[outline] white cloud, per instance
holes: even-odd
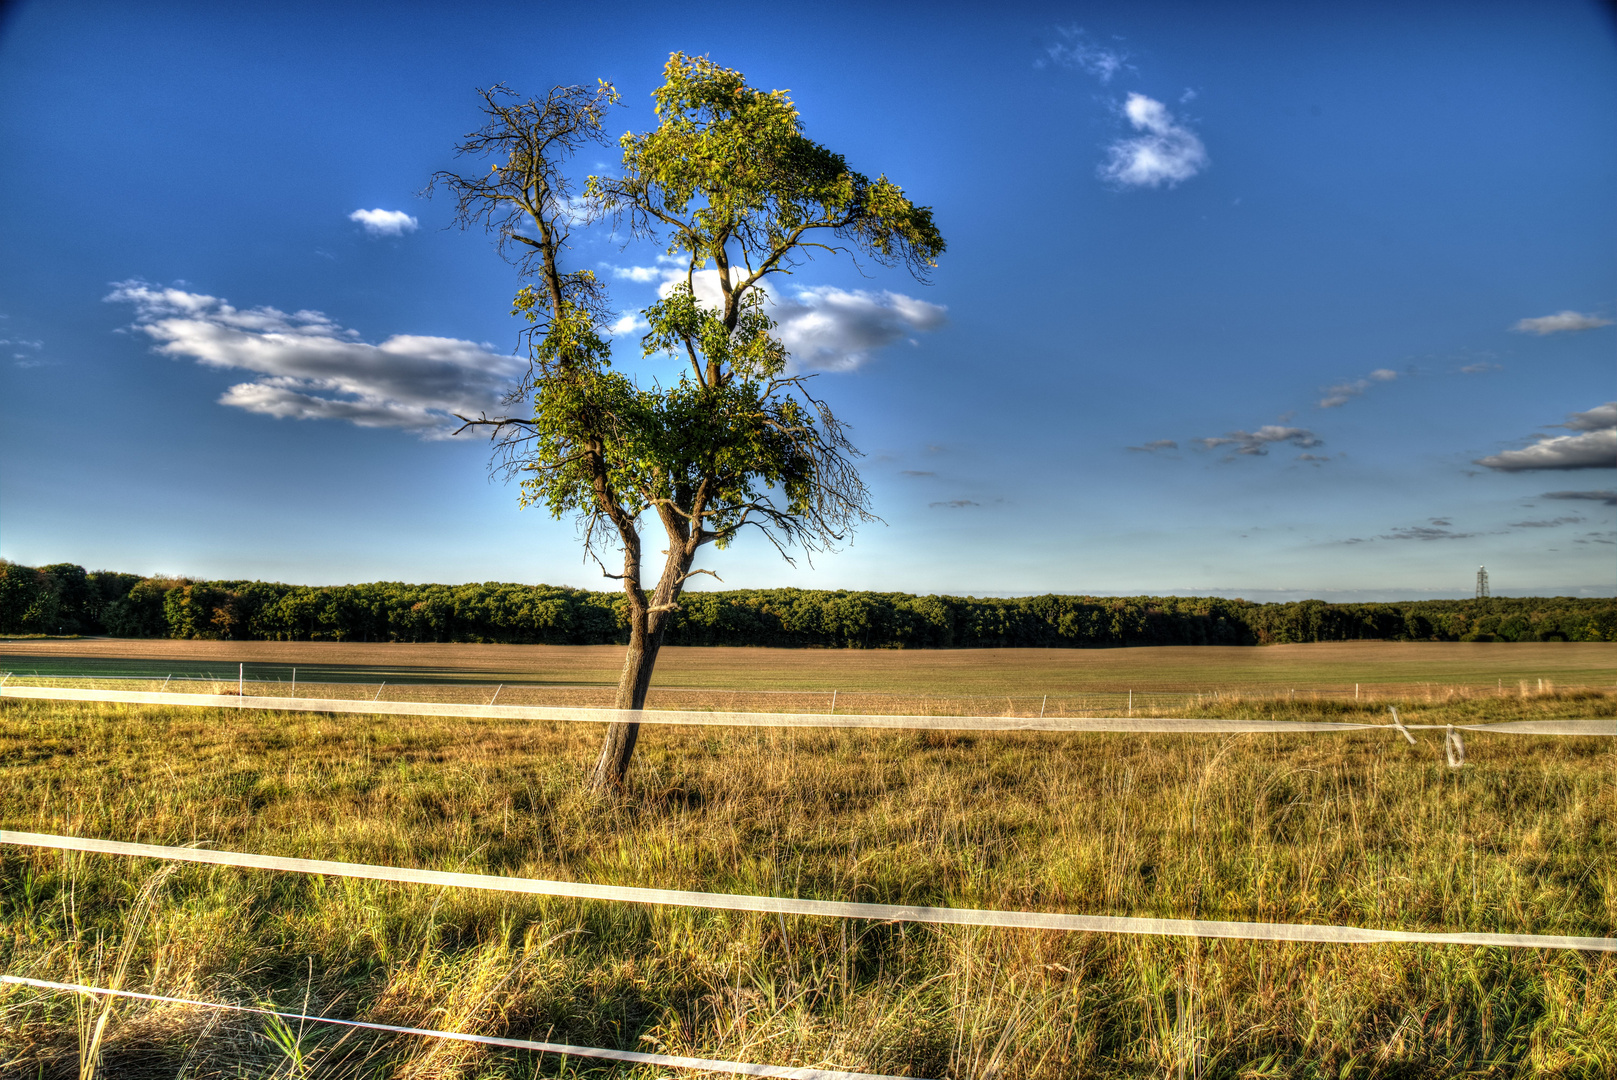
[[[610,335],[614,337],[627,336],[643,330],[649,329],[649,325],[636,313],[630,312],[624,314],[608,328]]]
[[[1561,426],[1578,431],[1597,431],[1617,428],[1617,402],[1610,402],[1587,411],[1569,414],[1567,421]]]
[[[683,275],[666,267],[643,267],[639,266],[619,267],[613,266],[611,270],[614,277],[639,283],[660,282],[666,281]]]
[[[1375,382],[1386,382],[1396,380],[1399,376],[1398,372],[1383,368],[1374,370],[1366,377],[1337,384],[1325,389],[1326,396],[1318,402],[1318,407],[1322,409],[1340,407],[1352,399],[1361,395]]]
[[[1108,148],[1109,160],[1098,170],[1103,179],[1125,186],[1146,187],[1170,186],[1194,176],[1208,165],[1209,159],[1202,141],[1192,130],[1176,121],[1162,102],[1137,93],[1130,93],[1123,111],[1135,129],[1145,134],[1117,140]]]
[[[1234,454],[1253,456],[1266,456],[1271,445],[1285,443],[1305,449],[1322,445],[1323,441],[1307,429],[1276,425],[1266,425],[1253,432],[1235,431],[1219,437],[1204,437],[1192,441],[1206,450],[1229,446]]]
[[[373,237],[388,236],[400,236],[408,232],[416,231],[419,225],[417,218],[401,211],[392,211],[379,209],[367,210],[361,209],[353,212],[348,216],[349,220],[361,224],[367,233]]]
[[[388,427],[411,431],[431,439],[447,436],[458,424],[451,414],[496,413],[502,392],[519,376],[527,362],[461,339],[398,334],[376,345],[361,341],[356,331],[341,328],[320,312],[305,310],[287,314],[269,306],[242,310],[211,296],[131,281],[118,284],[105,300],[135,305],[135,327],[158,343],[156,351],[172,357],[188,357],[210,367],[249,371],[259,378],[232,386],[219,398],[220,403],[279,418],[344,420],[363,427]]]
[[[772,299],[768,313],[777,321],[780,338],[797,365],[804,368],[831,371],[850,371],[864,364],[874,352],[917,333],[939,329],[946,320],[944,307],[891,291],[842,290],[828,285],[801,289],[790,299]]]
[[[1587,411],[1570,414],[1562,426],[1580,434],[1541,438],[1531,446],[1478,459],[1476,463],[1500,471],[1570,470],[1588,468],[1617,468],[1617,402],[1610,402]]]
[[[921,332],[936,330],[946,323],[946,307],[893,291],[846,290],[830,286],[799,287],[788,297],[765,291],[765,313],[777,323],[775,331],[797,368],[827,371],[851,371],[865,364],[875,352]],[[638,282],[659,281],[659,295],[666,298],[685,277],[685,270],[668,267],[628,267],[613,269],[614,277]],[[699,302],[716,309],[722,301],[716,269],[704,269],[694,274],[693,289]]]
[[[1542,317],[1521,319],[1511,328],[1516,331],[1536,334],[1542,336],[1558,333],[1584,331],[1610,325],[1612,320],[1568,310],[1564,310],[1556,314]]]
[[[1470,375],[1482,374],[1503,369],[1501,365],[1487,361],[1479,361],[1459,368],[1460,373]]]
[[[1047,61],[1042,59],[1035,62],[1035,66],[1042,67],[1049,61],[1064,67],[1079,69],[1099,79],[1103,84],[1108,83],[1119,71],[1128,66],[1129,53],[1118,49],[1109,49],[1094,43],[1081,27],[1056,27],[1063,40],[1046,47]]]

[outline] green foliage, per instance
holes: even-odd
[[[459,221],[493,230],[530,282],[516,294],[512,312],[525,319],[532,365],[506,403],[531,403],[532,414],[466,419],[493,428],[497,470],[521,480],[521,503],[579,519],[587,548],[621,547],[633,633],[652,633],[678,596],[700,545],[726,546],[746,526],[758,527],[781,549],[824,550],[867,516],[867,494],[849,460],[857,454],[828,407],[807,392],[802,377],[786,372],[787,354],[764,311],[764,281],[817,252],[854,251],[885,265],[902,265],[923,276],[945,247],[927,208],[914,206],[885,176],[874,181],[850,169],[843,158],[807,138],[786,92],[754,90],[739,72],[675,52],[654,95],[658,124],[653,131],[623,136],[620,175],[589,177],[581,204],[571,198],[564,162],[585,144],[602,139],[605,111],[619,99],[613,87],[557,87],[543,99],[519,100],[501,85],[482,93],[487,124],[461,141],[458,153],[495,159],[486,174],[437,173],[434,179],[457,195]],[[667,353],[690,365],[671,386],[643,385],[612,369],[607,294],[593,272],[562,267],[571,231],[602,216],[613,215],[637,237],[655,237],[687,262],[685,281],[646,311],[645,355]],[[640,602],[640,517],[655,509],[672,545],[654,605]],[[712,265],[721,295],[716,306],[697,301],[694,275]]]
[[[58,632],[59,599],[50,577],[39,570],[10,563],[0,564],[0,632],[15,633],[33,633]]]
[[[104,632],[109,609],[142,580],[139,575],[99,571],[91,573],[78,565],[65,563],[36,568],[24,567],[0,559],[0,633],[76,634]]]
[[[165,610],[165,599],[168,592],[181,583],[170,579],[136,579],[124,594],[109,601],[103,612],[103,621],[106,632],[114,637],[143,638],[168,636],[169,628]],[[121,578],[135,575],[116,575]]]
[[[786,91],[763,92],[750,87],[741,73],[676,51],[664,67],[665,84],[653,93],[659,126],[648,134],[622,136],[623,176],[614,184],[592,177],[589,191],[603,198],[611,209],[636,211],[671,228],[670,251],[688,253],[698,267],[711,257],[725,267],[724,248],[731,243],[764,256],[755,266],[760,272],[791,258],[800,247],[825,245],[804,240],[813,230],[824,228],[880,263],[929,270],[946,247],[928,208],[914,206],[885,175],[874,181],[850,169],[843,157],[803,136],[800,118]]]
[[[1273,605],[1214,597],[1097,597],[1053,595],[998,598],[790,589],[687,592],[668,617],[666,644],[852,648],[1105,647],[1159,645],[1242,645],[1364,640],[1423,641],[1617,641],[1617,598],[1513,598],[1334,604],[1313,600]],[[62,595],[81,577],[93,586],[121,585],[127,592],[105,603],[90,630],[125,637],[272,640],[609,644],[627,641],[628,625],[623,595],[553,586],[489,582],[453,586],[391,582],[319,587],[260,582],[151,579],[59,566],[36,569],[0,563],[0,633],[32,633],[63,611]]]

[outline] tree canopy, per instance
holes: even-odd
[[[1057,595],[1003,598],[784,588],[690,592],[666,621],[665,644],[856,648],[1105,647],[1163,645],[1252,645],[1377,639],[1407,641],[1617,641],[1617,598],[1524,597],[1351,603],[1299,602],[1263,604],[1217,597],[1112,597]],[[389,582],[317,587],[268,582],[150,578],[59,564],[36,569],[0,562],[0,633],[109,633],[115,636],[245,640],[626,644],[630,633],[624,595],[555,586],[496,582],[450,585]]]
[[[555,88],[546,98],[522,100],[501,85],[483,92],[485,125],[461,140],[461,156],[494,157],[486,174],[463,175],[452,170],[434,176],[455,195],[462,225],[482,224],[526,278],[512,309],[528,321],[529,374],[505,400],[532,410],[463,420],[493,430],[497,468],[520,480],[523,504],[545,506],[556,517],[575,516],[587,551],[607,574],[622,579],[630,636],[616,705],[641,708],[669,617],[691,575],[713,572],[693,567],[702,546],[725,547],[750,528],[767,538],[786,559],[842,543],[856,524],[871,518],[869,495],[854,465],[857,451],[829,404],[810,390],[809,376],[793,367],[769,317],[765,284],[809,258],[836,253],[906,268],[923,281],[946,246],[928,208],[916,206],[894,182],[853,171],[841,156],[809,139],[784,91],[762,91],[706,58],[673,53],[653,97],[657,122],[653,130],[623,135],[621,168],[615,175],[590,176],[575,198],[564,163],[588,142],[602,140],[607,110],[620,102],[611,85]],[[684,280],[644,311],[643,357],[674,356],[683,366],[669,384],[636,380],[614,366],[605,285],[591,271],[563,265],[570,231],[609,219],[633,240],[653,241],[680,262]],[[639,729],[633,722],[612,725],[594,778],[598,788],[621,785]],[[641,519],[651,513],[661,525],[667,541],[663,565],[650,590],[643,588]],[[621,552],[621,574],[606,571],[603,553]],[[713,296],[698,288],[712,274]]]

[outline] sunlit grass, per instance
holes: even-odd
[[[1468,766],[1451,771],[1433,734],[1414,747],[1386,734],[1159,736],[648,729],[625,797],[603,803],[585,789],[597,726],[6,701],[0,709],[0,819],[6,828],[355,861],[709,891],[1092,913],[1605,936],[1617,931],[1617,747],[1608,739],[1467,735]],[[141,859],[0,849],[0,960],[8,973],[69,981],[107,980],[127,949],[129,986],[172,995],[325,1012],[392,1023],[694,1055],[929,1076],[1610,1076],[1617,1067],[1617,962],[1611,955],[1421,946],[1321,946],[895,925],[570,901],[183,865],[160,884],[144,929],[131,938],[137,898],[159,866]],[[114,1006],[103,1037],[101,1075],[528,1076],[614,1068],[459,1045],[316,1029],[276,1031],[260,1019],[128,1002]],[[6,1076],[77,1074],[85,1006],[68,996],[0,989],[0,1051]],[[1406,723],[1617,715],[1617,697],[1534,689],[1526,696],[1460,692],[1397,702]],[[1386,703],[1221,696],[1195,705],[1193,715],[1383,721]]]

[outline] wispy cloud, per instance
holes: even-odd
[[[1487,361],[1481,361],[1463,366],[1458,369],[1461,374],[1473,375],[1502,370],[1502,365]]]
[[[30,350],[30,352],[18,351],[12,353],[13,365],[18,368],[27,369],[50,366],[51,362],[43,359],[38,355],[44,344],[43,340],[13,339],[0,339],[0,347]]]
[[[1389,532],[1371,537],[1353,537],[1334,542],[1343,545],[1353,545],[1386,541],[1408,541],[1431,542],[1469,539],[1483,534],[1478,532],[1456,530],[1451,519],[1443,517],[1432,517],[1425,524],[1391,528]]]
[[[1253,432],[1237,430],[1218,437],[1205,437],[1192,440],[1194,444],[1208,450],[1228,447],[1232,449],[1232,455],[1259,456],[1267,455],[1271,446],[1278,444],[1289,444],[1302,449],[1309,449],[1323,444],[1323,440],[1309,429],[1278,425],[1265,425]]]
[[[343,420],[360,426],[404,429],[428,438],[446,437],[458,424],[451,414],[495,413],[503,390],[519,375],[526,362],[463,339],[398,334],[375,345],[362,341],[356,331],[344,329],[320,312],[304,310],[289,314],[269,306],[240,310],[220,298],[136,281],[118,283],[106,300],[135,306],[135,328],[158,343],[156,351],[172,357],[187,357],[210,367],[253,372],[258,378],[229,387],[218,400],[222,404],[278,418]]]
[[[1427,542],[1432,541],[1467,539],[1478,535],[1478,533],[1453,531],[1446,520],[1434,519],[1434,524],[1425,526],[1415,526],[1392,529],[1388,534],[1384,534],[1378,539],[1387,540],[1411,540]]]
[[[1100,178],[1124,187],[1171,187],[1194,176],[1210,163],[1204,144],[1195,132],[1175,119],[1162,102],[1138,93],[1130,93],[1122,110],[1135,130],[1144,134],[1117,140],[1108,149],[1108,160],[1099,169]]]
[[[1522,318],[1511,328],[1516,331],[1536,334],[1541,336],[1559,333],[1584,331],[1610,325],[1612,320],[1570,310],[1565,310],[1556,314],[1534,318]]]
[[[1177,441],[1170,439],[1160,439],[1138,445],[1126,447],[1126,450],[1149,453],[1156,453],[1178,449]]]
[[[1609,506],[1617,506],[1617,490],[1593,490],[1589,491],[1559,491],[1545,493],[1538,497],[1547,499],[1566,500],[1594,501]]]
[[[981,504],[975,501],[967,499],[956,499],[952,500],[932,502],[928,505],[933,508],[963,509],[970,507],[979,507]]]
[[[900,475],[911,477],[934,477],[938,474],[934,471],[924,470],[920,470],[906,469],[901,471]]]
[[[1550,519],[1526,520],[1518,522],[1508,523],[1508,527],[1521,529],[1528,528],[1553,528],[1568,524],[1580,523],[1586,519],[1578,516],[1564,516],[1558,518]]]
[[[1046,56],[1035,60],[1035,66],[1041,68],[1049,64],[1080,70],[1095,77],[1103,84],[1109,83],[1116,74],[1128,66],[1130,54],[1119,48],[1110,48],[1097,44],[1080,26],[1056,27],[1060,39],[1045,48]]]
[[[1383,368],[1372,371],[1367,377],[1348,381],[1326,388],[1325,392],[1326,396],[1318,402],[1318,407],[1324,409],[1339,407],[1362,394],[1375,383],[1393,381],[1399,378],[1398,372],[1390,369]]]
[[[915,335],[940,329],[947,321],[946,307],[893,291],[846,290],[830,286],[799,287],[788,294],[765,291],[765,313],[776,322],[776,332],[797,368],[826,371],[851,371],[867,363],[876,352],[905,340],[915,343]],[[641,283],[658,282],[660,296],[666,297],[685,276],[684,269],[663,265],[648,267],[613,267],[612,272],[616,278]],[[693,287],[698,300],[714,308],[722,301],[716,270],[706,269],[694,274]]]
[[[1530,446],[1478,459],[1475,463],[1503,472],[1597,468],[1617,468],[1617,402],[1610,402],[1587,411],[1569,414],[1566,423],[1559,425],[1579,433],[1572,435],[1540,438]]]
[[[360,224],[368,234],[374,237],[390,236],[397,237],[409,232],[416,231],[419,226],[418,219],[402,211],[391,211],[378,208],[368,210],[362,209],[353,211],[348,217],[349,220]]]

